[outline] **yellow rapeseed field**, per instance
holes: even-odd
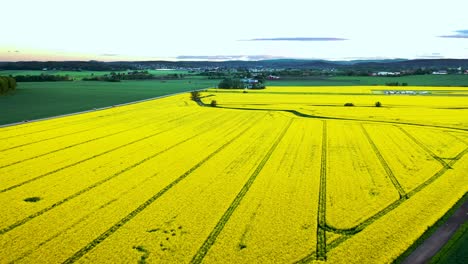
[[[0,128],[0,263],[306,263],[318,261],[333,263],[389,263],[400,255],[468,191],[466,176],[468,168],[468,89],[455,87],[269,87],[263,90],[236,91],[212,89],[203,92],[202,101],[207,105],[215,99],[218,107],[201,107],[186,94],[81,114]],[[417,91],[421,95],[386,95],[387,90]],[[344,103],[353,103],[354,107],[345,107]],[[382,103],[382,107],[374,107],[377,101]]]

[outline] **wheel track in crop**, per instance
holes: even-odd
[[[290,119],[289,121],[283,129],[281,133],[277,138],[255,170],[250,176],[249,178],[226,211],[225,212],[209,235],[193,257],[190,263],[201,263],[213,244],[214,244],[218,236],[222,231],[225,225],[228,221],[243,199],[269,159],[279,144],[290,127],[294,119]]]
[[[80,124],[95,121],[93,120],[98,119],[101,117],[92,117],[88,119],[78,120],[76,120],[59,124],[56,125],[52,127],[48,127],[47,129],[40,130],[36,130],[32,132],[20,134],[3,138],[0,138],[0,140],[8,139],[23,136],[39,133],[53,130],[62,128],[67,125],[78,125]],[[17,130],[19,129],[18,126],[13,126],[13,127],[9,129],[5,128],[1,129],[1,131],[8,132],[8,131]],[[42,125],[38,122],[33,124],[35,125],[33,126],[38,126]],[[27,124],[32,125],[29,123],[24,123]]]
[[[461,152],[452,160],[447,164],[450,166],[444,166],[431,177],[417,187],[407,193],[406,196],[407,198],[404,197],[394,202],[383,209],[373,216],[367,219],[356,226],[352,228],[344,229],[336,228],[331,226],[327,224],[327,231],[347,235],[353,235],[361,231],[366,227],[371,224],[376,220],[387,214],[389,212],[399,206],[400,204],[409,199],[416,194],[446,173],[458,160],[468,153],[468,148],[467,148]]]
[[[439,125],[430,125],[414,123],[406,122],[394,121],[376,120],[366,119],[348,118],[342,117],[322,116],[306,114],[296,110],[288,109],[280,109],[258,108],[250,108],[234,107],[230,107],[222,106],[218,105],[217,108],[230,109],[234,110],[255,111],[283,112],[288,113],[295,115],[299,117],[308,118],[328,120],[337,120],[348,121],[365,122],[380,123],[389,124],[404,125],[408,125],[422,127],[438,128],[447,129],[466,132],[468,131],[468,129],[465,128],[451,127]]]
[[[113,133],[98,137],[94,138],[74,144],[58,149],[31,157],[21,160],[13,162],[12,163],[0,166],[0,170],[1,169],[15,165],[20,163],[38,158],[65,150],[78,146],[98,140],[106,138],[123,133],[147,126],[150,126],[154,124],[144,124],[138,126],[123,130]],[[185,118],[192,115],[196,115],[193,113],[191,114],[185,115],[178,118],[176,118],[166,121],[168,123]]]
[[[3,138],[0,138],[0,140],[39,133],[42,132],[49,131],[62,128],[65,126],[74,125],[82,125],[102,118],[103,117],[115,117],[118,119],[110,121],[113,123],[118,121],[121,119],[126,119],[128,114],[134,116],[142,111],[146,111],[149,107],[143,107],[135,109],[131,109],[123,110],[119,108],[113,108],[113,106],[105,109],[95,109],[98,111],[102,110],[115,109],[120,110],[109,115],[103,114],[103,116],[92,116],[77,120],[72,120],[67,122],[52,124],[55,126],[48,126],[47,129],[40,130],[36,130],[32,132],[20,134]],[[83,114],[95,112],[92,110],[87,110],[87,111],[56,116],[54,117],[44,118],[37,120],[33,120],[32,119],[33,123],[23,123],[28,125],[28,127],[34,127],[43,125],[38,121],[57,120],[61,118],[72,116],[76,116],[78,114]],[[0,131],[6,132],[14,130],[18,130],[22,124],[17,124],[12,126],[1,127],[5,125],[0,125]]]
[[[447,170],[452,169],[452,166],[458,162],[462,157],[468,153],[468,147],[461,152],[445,166],[436,173],[422,184],[417,187],[408,193],[409,198],[410,197],[414,195],[433,182],[445,173]]]
[[[96,212],[109,206],[116,202],[123,197],[138,188],[143,184],[149,181],[158,176],[158,173],[156,173],[151,176],[142,180],[142,181],[136,184],[129,189],[121,193],[119,196],[108,201],[104,204],[100,206],[94,211],[90,212],[76,220],[69,226],[65,229],[59,230],[53,235],[48,238],[42,242],[35,248],[27,251],[20,256],[16,259],[11,262],[13,263],[18,262],[34,252],[34,251],[38,249],[47,243],[58,237],[64,233],[71,230],[82,222],[90,218],[95,216]]]
[[[468,148],[466,148],[458,154],[455,158],[448,163],[448,166],[443,167],[438,171],[430,178],[420,185],[411,191],[406,194],[406,198],[401,198],[397,200],[383,209],[373,216],[367,219],[356,226],[352,228],[346,229],[341,229],[333,227],[327,224],[324,229],[329,232],[340,234],[344,236],[334,241],[330,244],[325,247],[327,252],[335,248],[364,229],[365,228],[391,211],[395,209],[404,202],[408,200],[413,196],[432,183],[443,175],[459,160],[465,155],[468,154]],[[314,260],[317,260],[316,256],[318,253],[318,251],[314,251],[309,254],[296,263],[308,263]]]
[[[143,184],[149,181],[158,176],[158,174],[156,173],[151,176],[134,185],[133,187],[121,193],[119,196],[108,201],[104,204],[100,206],[94,211],[90,212],[76,220],[69,226],[65,229],[59,230],[56,233],[40,243],[33,249],[27,251],[22,254],[17,258],[10,263],[15,263],[23,259],[34,252],[34,251],[38,249],[49,242],[77,226],[82,222],[90,218],[95,216],[96,212],[109,206],[116,202],[123,197],[128,194],[132,191],[138,188]]]
[[[125,116],[120,116],[116,118],[111,118],[111,120],[102,122],[95,127],[74,132],[66,134],[61,134],[57,136],[43,139],[34,141],[19,145],[2,149],[0,151],[1,152],[26,146],[63,137],[67,136],[81,133],[98,129],[104,128],[110,124],[114,124],[122,121],[123,120],[127,120],[130,118]],[[17,137],[22,136],[53,130],[63,128],[67,125],[61,125],[51,129],[47,129],[24,134],[16,135],[0,139],[1,140],[5,139],[6,140]],[[80,125],[82,123],[86,124],[87,123],[91,123],[95,121],[95,119],[101,119],[101,117],[94,117],[88,119],[82,120],[75,124],[72,122],[72,126],[76,125]],[[145,118],[138,118],[137,122],[144,122],[151,121],[151,119]],[[129,114],[132,114],[130,111]]]
[[[446,161],[445,161],[441,158],[438,156],[424,144],[416,138],[403,128],[401,126],[397,126],[400,131],[401,131],[409,138],[421,148],[434,159],[438,161],[443,167],[449,166]]]
[[[452,134],[454,133],[448,132],[449,134],[458,140],[462,142],[466,145],[468,146],[468,142],[464,139],[459,137],[461,136],[457,135]]]
[[[57,202],[37,212],[32,214],[27,217],[12,224],[4,228],[0,229],[0,235],[2,235],[13,230],[18,227],[23,225],[37,217],[42,215],[55,208],[83,194],[107,182],[132,169],[137,167],[150,160],[178,146],[196,137],[205,133],[207,131],[202,131],[196,134],[165,149],[151,155],[143,159],[138,162],[131,165],[115,173],[110,176],[103,179]],[[237,127],[237,124],[232,127],[234,131]]]
[[[72,132],[70,133],[62,134],[55,136],[43,139],[30,142],[18,145],[17,145],[3,149],[0,150],[0,152],[2,152],[22,147],[31,145],[48,141],[52,140],[82,133],[90,131],[104,128],[111,124],[112,124],[119,120],[115,120],[111,122],[106,122],[95,127],[90,128]],[[8,140],[9,138],[5,139]],[[62,128],[64,127],[59,127]]]
[[[253,124],[247,127],[235,136],[206,157],[184,173],[178,177],[172,182],[135,209],[131,212],[125,217],[120,220],[107,230],[67,259],[62,263],[74,263],[114,233],[131,220],[149,206],[162,196],[168,191],[175,186],[180,182],[189,176],[196,170],[213,157],[235,141],[239,138],[246,132],[255,126],[257,122],[253,122]]]
[[[321,157],[320,180],[319,192],[319,196],[317,216],[317,234],[316,257],[317,260],[326,260],[326,233],[325,229],[326,225],[326,187],[327,165],[327,147],[328,143],[327,130],[327,123],[324,119],[322,122],[322,136]]]
[[[322,133],[321,156],[320,178],[319,193],[319,199],[317,209],[317,213],[316,250],[311,252],[305,257],[294,263],[302,264],[311,262],[315,260],[320,260],[325,261],[326,259],[327,248],[326,241],[326,185],[327,163],[327,143],[328,139],[327,134],[327,124],[326,120],[322,120]]]
[[[173,127],[165,130],[154,133],[144,137],[124,144],[113,148],[108,150],[92,156],[78,161],[74,163],[70,164],[54,170],[40,175],[27,180],[0,190],[0,194],[9,191],[43,178],[69,168],[76,166],[85,162],[96,158],[110,153],[137,143],[159,135],[166,132],[176,129],[178,127]],[[203,133],[198,133],[197,136]],[[206,132],[207,130],[203,130]]]
[[[406,193],[403,188],[394,174],[392,170],[380,152],[380,151],[370,136],[362,123],[361,124],[361,128],[364,134],[371,146],[379,161],[386,172],[387,175],[391,181],[393,185],[398,192],[399,194],[399,198],[406,198]]]
[[[95,127],[95,128],[86,129],[77,131],[71,133],[63,134],[56,136],[48,138],[30,142],[3,149],[0,150],[0,152],[2,152],[18,148],[35,144],[40,143],[64,137],[74,135],[85,132],[90,131],[97,129],[99,129],[99,127]]]

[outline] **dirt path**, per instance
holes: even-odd
[[[460,208],[459,207],[451,217],[428,238],[411,253],[401,264],[411,264],[428,263],[434,255],[438,253],[441,248],[446,244],[464,222],[468,221],[468,200],[463,203],[463,204]]]

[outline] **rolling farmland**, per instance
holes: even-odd
[[[218,107],[200,107],[185,94],[87,113],[0,128],[0,263],[117,263],[307,263],[320,260],[332,263],[389,263],[400,255],[468,191],[468,116],[467,89],[452,87],[404,87],[413,90],[433,90],[433,95],[423,96],[373,94],[372,90],[383,87],[270,87],[264,90],[245,93],[212,89],[201,94],[205,105],[216,99]],[[343,107],[345,102],[353,102],[356,107]],[[383,102],[383,107],[372,107],[376,101]]]

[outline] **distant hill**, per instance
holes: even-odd
[[[111,62],[89,61],[51,61],[43,62],[35,61],[13,62],[0,62],[0,70],[41,70],[45,68],[49,69],[66,70],[118,71],[119,70],[132,70],[162,68],[214,68],[218,67],[223,68],[262,68],[283,69],[287,68],[296,69],[338,69],[345,70],[349,69],[358,70],[383,71],[411,70],[424,68],[425,69],[435,69],[456,68],[461,67],[468,70],[468,59],[429,59],[407,60],[403,59],[387,60],[365,60],[343,61],[310,60],[294,59],[275,59],[273,60],[247,61],[236,60],[215,62],[211,61],[149,61],[137,62],[131,61]]]

